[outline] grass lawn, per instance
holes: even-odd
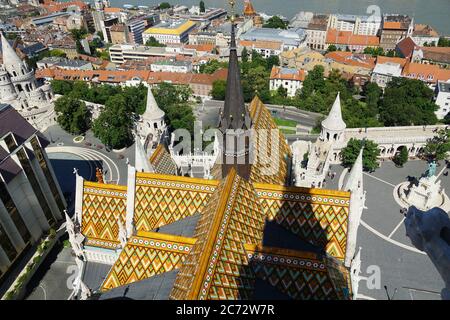
[[[279,130],[284,134],[296,134],[296,130],[282,129]]]
[[[274,117],[275,122],[278,126],[291,127],[295,128],[297,126],[297,122],[296,121],[284,119],[278,118]]]

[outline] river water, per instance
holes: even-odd
[[[381,13],[394,13],[407,14],[414,18],[417,23],[424,23],[432,25],[439,33],[446,35],[450,35],[450,0],[280,0],[276,1],[272,0],[253,0],[252,2],[256,11],[265,13],[271,15],[280,14],[290,19],[299,11],[311,11],[319,13],[367,14],[367,9],[374,5],[379,7]],[[112,6],[122,7],[124,4],[152,6],[164,1],[174,4],[181,4],[189,7],[193,5],[198,5],[199,0],[110,0]],[[207,7],[220,7],[227,8],[228,0],[204,0]],[[237,10],[241,13],[243,0],[237,0],[238,6]],[[368,15],[370,15],[374,12],[371,10]]]

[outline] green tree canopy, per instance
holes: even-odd
[[[171,7],[170,3],[166,2],[162,2],[159,6],[160,11],[161,10],[165,10],[171,8]]]
[[[72,134],[78,134],[83,133],[89,129],[91,122],[90,112],[88,110],[85,103],[69,95],[61,97],[55,102],[55,111],[57,114],[57,121],[60,126],[66,131]]]
[[[200,1],[199,6],[200,12],[202,13],[206,12],[205,4],[204,1]]]
[[[228,63],[226,62],[219,62],[218,60],[214,59],[213,59],[204,64],[202,64],[199,69],[199,72],[202,73],[208,74],[212,74],[218,70],[223,68],[227,68],[228,67]]]
[[[396,165],[400,167],[404,167],[403,166],[408,160],[408,151],[406,147],[402,147],[398,153],[394,156],[393,160]]]
[[[217,80],[213,82],[213,87],[211,93],[213,99],[218,100],[225,100],[226,92],[226,88],[227,84],[225,80]]]
[[[155,37],[151,36],[146,42],[145,44],[146,46],[155,47],[166,47],[166,45],[161,43],[157,41]]]
[[[377,144],[370,140],[359,140],[352,138],[344,149],[342,149],[342,162],[344,166],[349,167],[353,166],[357,158],[362,147],[364,146],[363,157],[363,166],[364,170],[369,171],[374,171],[379,166],[377,159],[380,155],[380,151]]]
[[[430,161],[437,161],[446,159],[447,154],[450,150],[450,130],[442,129],[437,132],[437,135],[432,138],[428,140],[423,151],[422,155]]]
[[[433,125],[438,121],[434,113],[438,107],[433,101],[433,92],[423,81],[403,78],[395,78],[390,82],[385,90],[385,93],[380,105],[380,120],[387,126]]]
[[[129,146],[133,140],[132,132],[133,124],[133,116],[126,104],[126,99],[120,95],[115,95],[108,100],[104,109],[96,120],[94,120],[92,129],[95,136],[98,138],[107,146],[114,149],[120,149]]]
[[[287,29],[288,25],[288,23],[284,21],[279,17],[278,16],[274,16],[270,18],[267,21],[267,22],[262,26],[266,28],[281,29]]]

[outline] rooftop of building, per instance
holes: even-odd
[[[432,27],[430,25],[422,24],[415,24],[414,27],[413,36],[416,37],[439,37],[439,35],[437,31]]]
[[[375,59],[372,55],[366,54],[359,54],[350,52],[342,51],[333,51],[335,52],[330,52],[325,55],[326,58],[331,59],[339,63],[360,67],[368,69],[373,69],[375,66],[376,57]]]
[[[304,81],[306,77],[307,72],[303,70],[299,69],[282,67],[273,66],[272,70],[271,71],[270,79],[279,79],[283,80],[300,81]]]
[[[431,83],[437,83],[438,81],[442,81],[446,82],[450,81],[450,69],[446,69],[441,67],[437,65],[417,63],[407,63],[404,68],[402,74],[405,77],[412,79],[416,79],[424,81]]]
[[[163,21],[155,26],[148,29],[143,33],[147,34],[163,34],[180,35],[186,32],[196,26],[196,23],[192,21],[184,19],[179,19],[181,20],[177,20]]]
[[[292,45],[297,46],[306,39],[306,34],[303,29],[299,28],[284,30],[280,29],[264,28],[253,28],[248,31],[240,35],[240,40],[248,40],[252,41],[259,40],[267,41],[282,42],[286,45]]]
[[[34,135],[38,136],[40,142],[43,146],[45,148],[49,143],[41,133],[37,130],[27,121],[9,104],[0,104],[0,140],[3,140],[8,134],[12,134],[13,138],[19,147]],[[21,170],[21,169],[10,156],[10,152],[0,147],[0,174],[5,181],[8,182],[14,178]],[[31,158],[33,155],[27,148],[26,151]]]
[[[391,76],[397,77],[401,76],[402,71],[402,67],[400,64],[392,62],[387,62],[385,63],[377,63],[373,71],[373,73]]]
[[[412,22],[412,18],[406,15],[394,14],[386,14],[384,15],[383,16],[383,29],[388,30],[392,29],[395,30],[408,30]]]
[[[378,36],[362,35],[357,35],[350,31],[339,31],[335,29],[329,29],[327,33],[326,42],[331,44],[348,45],[372,46],[377,46],[380,44],[380,40]]]

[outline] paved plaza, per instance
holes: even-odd
[[[40,267],[33,278],[27,286],[29,290],[25,298],[27,300],[66,300],[70,295],[72,293],[71,284],[75,277],[78,270],[71,252],[71,248],[65,248],[61,250],[62,245],[56,246],[55,247]]]
[[[371,281],[367,282],[364,278],[360,281],[359,294],[359,299],[388,299],[385,286],[390,297],[396,300],[440,299],[440,293],[445,284],[426,254],[414,248],[406,234],[404,223],[404,218],[400,213],[401,206],[395,201],[393,191],[396,186],[412,177],[420,178],[425,171],[427,166],[425,161],[410,161],[402,168],[398,168],[390,161],[385,161],[380,168],[373,173],[364,173],[364,188],[367,192],[366,199],[366,208],[363,212],[361,224],[359,228],[357,246],[362,248],[361,255],[361,276],[370,277],[378,265],[380,272],[380,288],[370,288]],[[440,163],[436,173],[441,181],[442,187],[446,190],[450,190],[450,176],[443,175],[447,170],[445,163]]]

